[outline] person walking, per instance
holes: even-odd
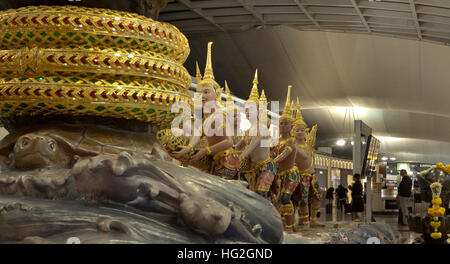
[[[337,197],[337,206],[338,210],[339,210],[343,211],[346,203],[348,190],[341,185],[339,185],[336,191]]]
[[[327,189],[326,193],[326,197],[325,197],[328,201],[328,203],[326,205],[326,211],[325,209],[326,214],[332,214],[333,207],[334,193],[334,189],[335,188],[331,187]]]
[[[362,175],[358,174],[354,174],[353,178],[354,182],[351,189],[352,191],[352,206],[351,204],[352,212],[352,220],[356,222],[361,222],[360,213],[364,211],[363,194],[363,188],[362,184],[360,180]]]
[[[402,176],[401,181],[398,188],[398,199],[402,216],[402,221],[401,225],[406,226],[408,223],[408,202],[411,196],[412,192],[412,181],[410,177],[407,173],[403,168],[400,172],[401,178]]]
[[[330,201],[330,202],[334,200],[334,190],[336,190],[332,187],[331,187],[327,189],[326,195],[326,199]]]

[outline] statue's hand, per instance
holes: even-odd
[[[180,146],[179,148],[182,150],[176,151],[171,153],[172,156],[178,159],[181,158],[187,154],[191,149],[189,147],[185,146]]]
[[[197,153],[192,156],[190,160],[191,162],[195,162],[198,161],[198,160],[206,155],[206,149],[202,148],[203,149],[199,149]]]

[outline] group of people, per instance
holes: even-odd
[[[336,195],[337,209],[341,211],[347,211],[352,213],[352,220],[358,222],[362,220],[360,215],[364,210],[364,206],[363,187],[361,182],[361,178],[360,174],[354,174],[353,179],[354,183],[348,186],[348,189],[341,185],[338,186],[336,190],[332,187],[328,188],[326,195],[326,199],[333,200]],[[348,203],[348,196],[349,190],[351,193],[351,204]],[[346,210],[346,206],[349,206],[348,210]]]
[[[250,95],[245,106],[245,114],[251,125],[246,131],[241,131],[241,120],[238,109],[231,98],[230,91],[225,81],[225,89],[227,96],[225,107],[221,99],[222,88],[214,79],[211,58],[211,49],[212,41],[208,45],[207,60],[204,74],[202,77],[197,63],[197,93],[201,93],[201,103],[203,108],[208,108],[208,113],[203,112],[202,121],[203,133],[189,136],[189,142],[184,145],[180,145],[175,151],[171,152],[171,156],[224,179],[231,180],[245,179],[248,184],[248,188],[272,202],[279,212],[281,216],[285,230],[290,231],[295,231],[297,227],[313,227],[324,226],[317,221],[320,210],[321,191],[314,172],[314,149],[317,126],[309,128],[303,119],[298,98],[296,105],[290,100],[291,86],[288,87],[286,103],[279,119],[279,136],[277,145],[270,144],[271,140],[268,129],[270,125],[267,109],[267,100],[263,91],[259,95],[257,71],[255,75]],[[218,117],[226,121],[231,116],[238,116],[230,122],[217,122]],[[298,225],[295,225],[295,210],[298,210]],[[232,124],[232,128],[226,127]],[[210,133],[213,129],[216,133]],[[257,114],[253,112],[256,108]]]

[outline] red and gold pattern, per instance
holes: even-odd
[[[187,89],[191,81],[190,75],[182,65],[190,52],[186,37],[174,26],[131,13],[82,7],[66,6],[33,6],[0,12],[0,116],[41,115],[64,114],[75,115],[92,115],[141,120],[154,123],[162,128],[167,127],[176,115],[170,111],[173,103],[180,101],[192,104]]]
[[[118,75],[116,74],[157,78],[170,81],[181,86],[188,86],[191,82],[191,78],[188,72],[183,66],[164,58],[144,56],[116,49],[92,49],[87,51],[80,49],[60,49],[25,48],[18,50],[10,50],[0,51],[0,76],[17,76],[21,75],[32,76],[65,75],[71,75],[75,72],[91,72],[98,75],[103,74]]]
[[[84,75],[73,75],[73,77],[2,78],[0,78],[0,98],[1,116],[20,115],[29,115],[30,111],[33,115],[46,114],[97,115],[130,119],[137,119],[146,122],[150,121],[163,127],[169,126],[174,114],[167,110],[167,106],[177,101],[192,103],[189,95],[178,92],[179,88],[166,82],[146,80],[132,80],[97,79]],[[54,89],[55,85],[59,89]]]
[[[12,10],[7,10],[0,13],[0,44],[2,49],[15,49],[25,46],[55,47],[60,46],[78,46],[82,45],[139,49],[169,56],[182,63],[186,60],[190,51],[187,39],[175,26],[167,23],[155,21],[149,18],[132,13],[103,9],[69,6],[30,6]]]

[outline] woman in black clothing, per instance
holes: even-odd
[[[335,191],[333,187],[331,187],[327,189],[326,195],[326,199],[330,201],[334,200],[334,191]]]
[[[363,189],[362,184],[360,180],[361,178],[360,174],[354,174],[353,178],[354,182],[351,189],[352,191],[352,217],[353,221],[357,221],[357,222],[361,221],[360,216],[360,212],[364,212],[363,193]]]
[[[339,185],[336,191],[337,197],[338,199],[337,204],[338,210],[341,210],[341,212],[344,208],[345,202],[346,204],[348,190],[341,185]]]

